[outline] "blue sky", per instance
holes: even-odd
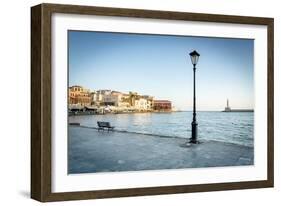
[[[190,51],[196,50],[201,54],[197,66],[196,75],[197,109],[203,111],[220,110],[224,109],[226,103],[226,99],[229,98],[231,108],[254,108],[254,69],[253,62],[254,40],[244,39],[214,38],[181,36],[155,35],[98,32],[74,31],[69,31],[68,35],[69,47],[69,86],[78,85],[94,90],[105,89],[109,89],[124,92],[134,91],[146,95],[151,95],[158,99],[167,99],[172,101],[174,107],[183,110],[192,110],[193,86],[193,73],[192,66],[189,55]]]

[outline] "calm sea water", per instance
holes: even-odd
[[[191,134],[191,130],[192,112],[174,112],[170,113],[146,113],[124,114],[91,115],[77,116],[69,116],[69,122],[80,122],[83,126],[97,127],[97,121],[109,121],[117,130],[126,130],[124,131],[168,136],[175,137],[190,138]],[[253,136],[254,116],[254,112],[235,112],[231,113],[219,112],[197,112],[198,132],[198,138],[204,140],[214,140],[248,146],[252,147],[254,143]]]

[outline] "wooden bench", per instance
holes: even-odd
[[[110,123],[109,122],[105,122],[97,121],[98,128],[98,132],[100,130],[104,130],[106,128],[109,132],[110,130],[113,131],[114,127],[110,125]]]

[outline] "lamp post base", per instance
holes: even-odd
[[[189,143],[197,144],[199,143],[197,139],[198,128],[197,130],[198,122],[197,124],[196,120],[191,123],[192,128],[191,137],[189,140],[190,140]]]
[[[198,140],[190,138],[188,143],[193,144],[200,144],[200,142]]]

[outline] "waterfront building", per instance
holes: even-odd
[[[139,98],[135,100],[135,106],[134,106],[136,110],[141,111],[146,111],[148,110],[148,106],[147,99],[140,97]]]
[[[126,98],[127,94],[122,94],[121,99],[119,99],[118,106],[121,110],[128,110],[131,106],[130,105],[130,101],[129,103],[127,96]]]
[[[142,98],[145,98],[147,102],[146,103],[146,107],[147,111],[152,111],[153,109],[153,101],[154,97],[147,95],[143,95]]]
[[[97,90],[96,93],[96,101],[100,103],[101,102],[103,102],[103,99],[104,95],[110,94],[111,90]]]
[[[84,88],[80,86],[75,86],[77,85],[70,87],[69,88],[69,103],[70,105],[74,104],[76,105],[87,106],[91,105],[91,103],[90,90]]]
[[[136,92],[129,92],[129,98],[130,106],[134,107],[135,105],[136,98],[137,100],[139,97],[138,93]]]
[[[97,90],[97,93],[104,95],[110,94],[111,92],[111,90]]]
[[[105,90],[97,90],[93,95],[92,103],[95,105],[100,106],[113,106],[117,107],[122,106],[122,101],[123,93],[117,91]]]
[[[113,91],[112,90],[111,95],[115,101],[115,105],[113,106],[120,107],[124,106],[124,104],[122,102],[123,97],[123,93],[122,93],[118,91]]]
[[[97,107],[97,101],[98,103],[97,98],[97,93],[94,91],[93,90],[90,94],[91,100],[91,105],[96,105]]]
[[[172,107],[172,102],[168,100],[154,100],[153,103],[153,109],[157,111],[171,111]]]
[[[123,93],[118,91],[107,90],[101,90],[91,91],[80,86],[77,85],[69,87],[69,108],[81,110],[81,109],[88,110],[86,109],[99,113],[106,113],[105,109],[110,111],[109,112],[115,113],[130,112],[151,112],[155,110],[158,111],[172,111],[172,105],[170,101],[166,100],[155,100],[154,102],[154,97],[147,95],[141,95],[136,92]],[[99,110],[103,110],[100,112]]]
[[[110,95],[111,91],[112,90],[98,90],[91,93],[92,100],[91,98],[92,103],[90,104],[98,106],[103,105],[105,104],[103,104],[104,100],[104,96],[106,95]]]
[[[119,95],[109,94],[107,94],[103,96],[103,100],[102,102],[104,106],[118,106],[119,100]]]
[[[125,92],[122,96],[121,103],[127,107],[130,107],[131,106],[130,101],[131,103],[130,99],[130,95],[129,94],[125,94]]]

